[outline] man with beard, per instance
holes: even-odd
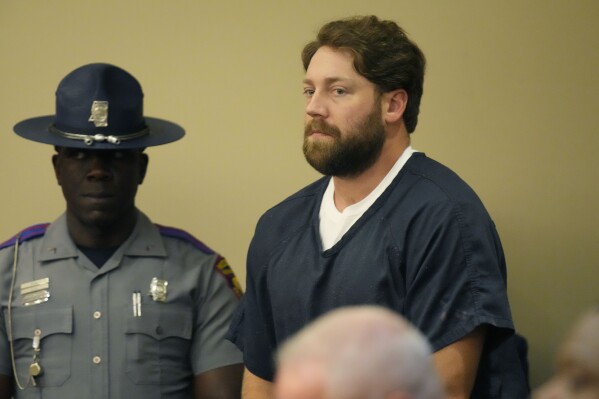
[[[145,398],[239,399],[243,369],[241,353],[224,337],[241,292],[225,259],[182,230],[156,225],[135,206],[136,189],[144,180],[149,160],[143,148],[172,142],[184,137],[183,128],[171,122],[143,116],[143,92],[137,80],[126,71],[110,64],[89,64],[76,69],[62,80],[56,93],[56,115],[31,118],[17,124],[13,130],[22,137],[55,146],[56,153],[52,158],[55,175],[66,202],[66,212],[52,223],[29,227],[0,246],[0,398]]]
[[[244,352],[245,366],[243,398],[272,398],[273,355],[280,343],[317,317],[337,307],[360,304],[378,304],[398,312],[420,329],[431,342],[434,360],[449,398],[523,398],[527,396],[526,377],[518,355],[507,295],[505,261],[494,223],[473,190],[449,169],[411,148],[410,135],[416,128],[426,60],[421,51],[395,23],[369,16],[329,22],[322,27],[316,40],[306,45],[302,54],[305,76],[303,84],[306,99],[304,153],[309,163],[325,176],[266,212],[259,221],[248,254],[246,294],[231,326],[230,337]]]

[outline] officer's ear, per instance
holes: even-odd
[[[61,149],[60,147],[55,146],[54,148],[56,152],[51,158],[55,175],[57,182],[60,187],[61,183],[60,174],[59,170],[60,170],[58,163],[59,164],[60,160],[59,155],[58,155]]]
[[[146,175],[149,162],[149,156],[144,152],[142,152],[146,149],[142,149],[140,155],[140,172],[139,183],[137,184],[141,185],[142,184],[144,180]]]

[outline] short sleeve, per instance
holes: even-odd
[[[255,375],[265,380],[272,381],[274,374],[274,354],[276,346],[276,340],[274,334],[274,327],[268,295],[268,290],[265,282],[266,278],[266,273],[263,266],[266,262],[260,254],[260,247],[257,243],[258,234],[256,234],[248,250],[246,291],[242,299],[242,303],[233,320],[229,334],[229,338],[244,354],[243,358],[246,368]]]
[[[196,304],[197,320],[193,337],[191,355],[193,371],[196,375],[212,369],[229,365],[242,363],[242,354],[231,342],[225,339],[231,319],[239,302],[238,298],[234,290],[229,286],[227,276],[222,274],[222,270],[231,270],[223,257],[217,257],[213,262],[213,266],[207,270],[200,283],[200,301]]]
[[[7,313],[8,299],[10,288],[11,267],[9,258],[13,257],[10,249],[7,248],[0,250],[0,374],[5,375],[12,375],[11,359],[10,354],[10,348],[8,339],[7,322]]]
[[[506,289],[504,257],[494,225],[480,203],[458,203],[450,201],[439,201],[427,205],[426,212],[419,212],[407,234],[407,278],[406,315],[430,340],[434,350],[438,350],[460,339],[480,325],[484,324],[511,331],[513,327]]]
[[[12,373],[10,355],[10,351],[7,332],[6,327],[6,323],[4,315],[4,312],[0,312],[0,375],[11,375]]]

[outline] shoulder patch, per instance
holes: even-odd
[[[23,230],[8,240],[0,244],[0,249],[3,249],[7,247],[13,246],[18,238],[20,243],[43,235],[44,235],[49,224],[50,223],[43,223],[41,224],[33,225]]]
[[[161,235],[168,237],[180,239],[188,242],[203,252],[209,255],[214,255],[216,252],[199,240],[187,232],[177,228],[169,227],[156,224],[157,227]],[[243,294],[243,290],[235,274],[225,258],[219,255],[215,261],[214,268],[224,278],[231,289],[239,299]]]
[[[227,282],[229,286],[239,299],[243,294],[243,290],[239,283],[237,278],[232,269],[225,258],[219,257],[215,264],[215,269],[224,277]]]
[[[171,227],[164,226],[156,224],[158,228],[161,235],[168,237],[177,238],[186,241],[190,243],[195,247],[205,253],[209,255],[215,254],[215,251],[214,251],[202,242],[190,234],[183,230]]]

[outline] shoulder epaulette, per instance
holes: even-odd
[[[181,239],[190,243],[195,247],[205,253],[209,255],[215,254],[215,251],[214,251],[202,242],[187,232],[183,230],[171,227],[164,226],[156,224],[158,228],[161,235],[168,237],[176,238]]]
[[[156,224],[161,235],[168,237],[177,238],[183,240],[192,244],[192,245],[208,255],[217,254],[212,249],[190,234],[183,230]],[[243,290],[232,269],[225,258],[219,255],[218,255],[213,267],[218,273],[222,275],[233,292],[239,299],[243,294]]]
[[[23,230],[8,240],[0,244],[0,249],[12,246],[16,243],[17,237],[20,243],[40,236],[44,235],[49,224],[50,223],[43,223],[41,224],[33,225]]]

